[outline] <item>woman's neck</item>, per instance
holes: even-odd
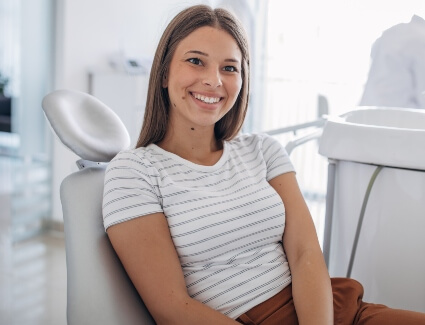
[[[167,151],[175,154],[185,159],[194,163],[209,166],[211,166],[217,163],[221,157],[223,150],[223,145],[221,141],[217,141],[214,134],[214,129],[196,129],[191,127],[187,129],[177,130],[170,126],[163,140],[157,143],[158,146]]]

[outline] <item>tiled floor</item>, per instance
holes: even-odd
[[[0,324],[9,325],[66,325],[66,268],[64,238],[62,233],[48,233],[30,240],[25,241],[13,245],[3,236],[0,247]]]

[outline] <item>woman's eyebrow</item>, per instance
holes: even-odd
[[[189,53],[197,54],[205,56],[209,57],[207,56],[209,56],[208,54],[198,50],[190,50],[185,53],[186,54],[191,54]]]
[[[239,63],[241,62],[237,59],[233,58],[229,58],[224,60],[227,62],[230,62]]]
[[[209,55],[207,53],[197,50],[190,50],[185,53],[186,54],[196,54],[208,57]],[[238,59],[234,58],[227,58],[229,59],[225,59],[224,61],[229,62],[240,63],[240,61]]]

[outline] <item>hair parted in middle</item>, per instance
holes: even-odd
[[[196,5],[185,9],[175,16],[167,26],[160,40],[156,51],[151,70],[143,124],[136,147],[144,147],[152,143],[159,143],[164,137],[167,130],[169,118],[169,102],[168,89],[162,87],[168,69],[172,58],[179,43],[192,32],[201,27],[208,26],[222,29],[232,36],[238,45],[242,55],[241,70],[242,86],[237,99],[234,105],[227,114],[222,117],[215,125],[215,136],[218,141],[229,140],[236,136],[242,127],[245,118],[248,105],[249,95],[249,47],[247,38],[243,27],[239,20],[227,10],[220,8],[213,9],[206,5]]]

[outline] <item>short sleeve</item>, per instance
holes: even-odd
[[[153,167],[146,163],[137,155],[130,151],[123,151],[116,156],[109,164],[105,172],[103,200],[103,220],[105,231],[111,226],[128,220],[158,212],[163,212],[160,199],[158,192],[157,180],[158,178],[154,171]]]
[[[262,152],[267,168],[267,182],[279,175],[290,172],[294,172],[295,170],[287,152],[280,142],[276,139],[266,134],[262,134],[262,144],[261,148]]]

